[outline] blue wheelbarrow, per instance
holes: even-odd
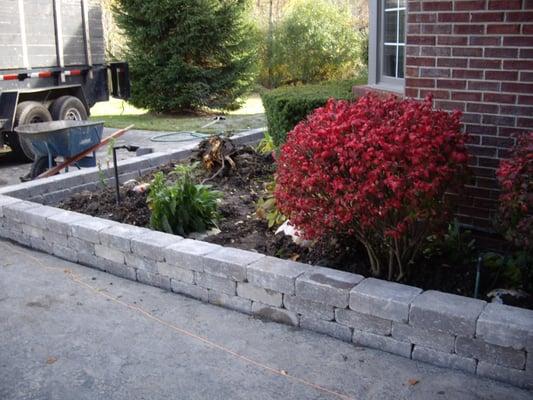
[[[46,122],[29,124],[16,127],[15,131],[31,144],[35,155],[35,159],[33,163],[29,174],[20,179],[24,181],[34,179],[49,169],[56,167],[55,158],[61,156],[64,160],[75,159],[77,160],[71,164],[79,168],[96,166],[96,159],[95,150],[80,158],[76,156],[84,154],[88,150],[100,144],[103,132],[104,122],[66,120]],[[68,173],[68,163],[65,169]]]

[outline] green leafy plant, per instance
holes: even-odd
[[[216,226],[216,222],[219,217],[218,210],[218,200],[221,196],[220,192],[213,190],[208,185],[194,184],[192,176],[193,167],[189,166],[178,165],[172,173],[178,176],[175,183],[168,182],[162,172],[156,173],[150,187],[147,200],[148,205],[151,211],[150,226],[156,230],[185,236],[194,232],[203,232],[211,227]]]
[[[256,149],[257,152],[264,155],[270,154],[277,149],[277,148],[271,135],[267,132],[265,132],[263,137],[257,146]]]
[[[275,184],[274,180],[265,184],[266,196],[259,199],[256,205],[256,216],[260,219],[266,220],[269,228],[276,228],[284,222],[286,221],[286,217],[277,209],[275,195],[274,197]]]
[[[483,263],[484,267],[488,268],[493,276],[492,288],[497,284],[499,287],[517,289],[522,289],[529,293],[533,292],[533,254],[526,251],[516,251],[506,255],[493,252],[488,252],[483,255]]]
[[[352,18],[348,11],[327,0],[293,0],[284,8],[282,20],[273,26],[271,31],[264,35],[265,42],[262,48],[263,58],[260,80],[268,87],[275,87],[286,84],[299,83],[314,83],[327,80],[353,78],[364,66],[364,44],[358,44],[368,40],[365,36],[358,35]]]
[[[476,256],[476,240],[472,236],[471,230],[462,230],[457,219],[448,225],[447,231],[442,235],[432,235],[427,238],[428,243],[423,251],[423,255],[429,259],[443,257],[451,264],[458,265],[474,261]]]

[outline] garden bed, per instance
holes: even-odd
[[[250,147],[241,147],[233,158],[236,165],[226,173],[213,177],[214,174],[199,167],[194,170],[194,180],[199,183],[206,180],[213,188],[223,193],[219,207],[221,218],[218,224],[220,232],[200,237],[204,241],[247,250],[252,250],[268,255],[315,265],[319,265],[367,276],[371,276],[365,250],[355,242],[341,239],[322,240],[308,247],[302,247],[293,243],[291,238],[280,233],[276,235],[268,226],[266,221],[256,216],[256,202],[266,195],[265,185],[272,180],[275,167],[272,157],[258,154]],[[136,193],[131,185],[121,187],[122,203],[117,207],[114,187],[101,187],[95,191],[84,191],[74,195],[60,204],[61,208],[86,214],[142,227],[150,227],[150,211],[147,204],[147,193]],[[422,288],[426,290],[432,289],[471,297],[474,292],[476,276],[476,264],[474,260],[462,263],[450,262],[449,255],[444,254],[431,257],[420,257],[404,283]],[[501,287],[497,277],[490,271],[482,268],[480,284],[480,297],[491,300],[485,296],[490,290]],[[172,172],[176,163],[168,163],[138,179],[138,183],[150,182],[156,172],[163,171],[172,181]],[[505,298],[505,303],[526,308],[533,308],[532,297],[517,299]],[[198,156],[193,156],[182,162],[188,165],[198,161]]]

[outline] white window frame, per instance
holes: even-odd
[[[382,70],[383,48],[385,43],[383,43],[384,31],[383,17],[384,17],[384,0],[371,0],[369,3],[369,13],[370,17],[369,26],[369,61],[368,84],[379,89],[396,92],[400,94],[404,93],[405,78],[397,78],[383,75]],[[386,10],[402,10],[405,8],[391,8]],[[404,77],[405,75],[405,51],[404,52]],[[407,27],[404,20],[404,35]],[[397,29],[399,33],[399,21],[397,21]],[[407,11],[406,7],[404,13],[406,19]],[[398,45],[397,50],[397,54],[400,47]],[[396,46],[397,43],[390,43]]]

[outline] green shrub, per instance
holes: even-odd
[[[359,71],[366,65],[363,42],[367,42],[367,37],[358,33],[351,16],[346,10],[339,7],[327,0],[294,0],[284,10],[284,16],[280,22],[276,24],[271,32],[266,31],[263,35],[265,39],[261,51],[262,65],[260,75],[260,82],[267,87],[277,87],[284,84],[301,83],[314,83],[329,80],[347,79],[357,76]]]
[[[218,217],[218,206],[217,201],[221,196],[219,192],[213,190],[207,185],[194,184],[192,177],[192,167],[177,166],[174,172],[179,177],[175,183],[168,182],[162,172],[156,173],[150,187],[147,202],[151,211],[150,224],[152,229],[184,236],[194,232],[203,232],[214,225]]]
[[[266,114],[269,133],[272,137],[276,146],[278,146],[284,142],[287,132],[291,131],[294,127],[315,109],[324,106],[329,98],[348,100],[353,99],[352,91],[352,87],[360,82],[351,80],[339,81],[328,82],[320,84],[283,87],[268,91],[264,91],[261,95]]]
[[[127,40],[126,58],[130,66],[132,89],[131,104],[158,112],[178,112],[198,109],[204,107],[235,109],[238,105],[238,99],[251,89],[256,80],[258,32],[248,15],[249,0],[218,1],[214,0],[115,0],[114,8],[117,24],[123,31]]]

